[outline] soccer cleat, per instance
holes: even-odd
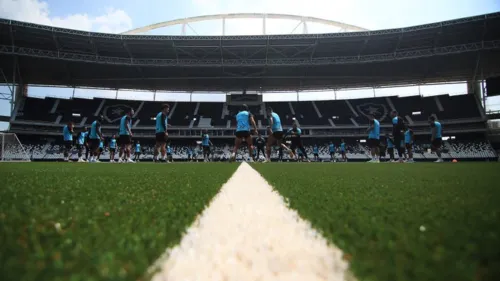
[[[436,163],[440,163],[445,162],[441,159],[439,159],[434,162]]]
[[[127,159],[126,162],[127,163],[136,163],[131,159]]]

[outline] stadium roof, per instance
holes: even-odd
[[[0,19],[0,66],[5,80],[16,83],[138,89],[185,90],[288,90],[319,88],[339,88],[396,84],[475,80],[500,74],[500,12],[472,17],[412,27],[386,30],[324,34],[243,36],[163,36],[108,34],[87,32]]]

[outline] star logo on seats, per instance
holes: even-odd
[[[369,115],[373,115],[374,117],[380,121],[384,120],[387,115],[387,107],[383,104],[369,103],[365,103],[356,106],[358,112],[368,118]]]
[[[120,120],[126,112],[133,108],[129,106],[122,104],[116,104],[118,105],[107,106],[104,108],[103,113],[104,119],[109,123],[114,123]]]

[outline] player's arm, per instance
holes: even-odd
[[[102,141],[104,138],[101,131],[101,126],[100,122],[97,122],[96,125],[96,130],[97,134]]]
[[[257,132],[257,128],[255,120],[252,114],[250,114],[249,119],[250,123],[253,128],[253,131],[256,132]]]
[[[162,112],[161,119],[162,117],[161,123],[164,130],[165,135],[168,135],[167,130],[168,124],[166,124],[166,120],[167,116],[163,113]]]
[[[374,127],[374,121],[370,121],[369,127],[367,128],[366,132],[367,132],[371,131]]]
[[[129,117],[127,117],[126,128],[127,131],[130,136],[132,136],[132,134],[129,122],[127,122],[131,120],[131,118]]]
[[[436,137],[437,133],[437,129],[434,123],[432,123],[431,126],[431,141],[435,141],[434,140]]]

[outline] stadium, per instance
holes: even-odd
[[[1,95],[12,102],[11,115],[0,118],[9,123],[9,130],[2,134],[1,161],[26,163],[0,163],[0,174],[5,186],[1,188],[2,274],[9,280],[65,280],[62,275],[77,280],[498,280],[500,264],[498,165],[500,144],[497,112],[486,111],[485,99],[500,94],[500,12],[404,28],[371,31],[357,26],[317,18],[275,14],[230,14],[194,17],[160,23],[117,34],[86,32],[0,18],[0,73],[10,92]],[[235,117],[244,105],[253,116],[258,133],[268,140],[270,108],[280,116],[284,131],[297,125],[305,152],[299,158],[283,152],[273,143],[269,164],[264,153],[252,158],[246,148],[240,148],[231,164],[237,126]],[[100,118],[103,140],[98,162],[113,162],[118,156],[111,158],[111,136],[119,134],[123,116],[129,113],[136,164],[79,163],[90,159],[77,149],[77,134]],[[393,131],[394,111],[412,132],[411,155],[389,156],[387,140]],[[170,161],[153,164],[158,111],[168,103],[168,146]],[[262,35],[226,35],[226,19],[251,18],[262,20]],[[297,19],[304,34],[267,35],[266,19]],[[380,165],[364,163],[373,158],[367,143],[370,115],[380,122]],[[222,36],[185,35],[191,22],[222,19]],[[441,159],[449,163],[430,163],[439,160],[431,140],[430,115],[443,126]],[[462,83],[466,92],[424,96],[421,90]],[[72,93],[66,98],[32,95],[32,90],[45,87],[64,88]],[[341,29],[341,33],[307,34],[307,22],[327,24]],[[147,30],[182,24],[181,36],[147,35]],[[63,128],[72,122],[74,128],[71,148],[64,152]],[[205,157],[202,151],[202,135],[210,136],[210,155]],[[410,86],[414,94],[388,93],[387,88],[402,89]],[[361,89],[371,92],[360,98],[351,98],[350,94]],[[395,157],[412,163],[388,163]],[[272,99],[276,96],[287,96],[288,100]]]

